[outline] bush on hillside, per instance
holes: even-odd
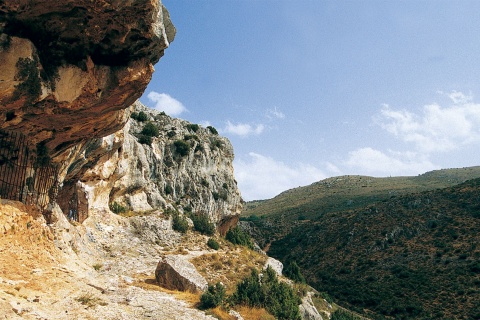
[[[219,243],[213,238],[209,238],[207,242],[208,247],[212,248],[210,249],[218,250],[220,247]]]
[[[173,230],[183,233],[186,233],[188,229],[188,223],[185,217],[181,216],[177,213],[176,212],[173,216],[173,222],[172,226]]]
[[[142,135],[139,138],[139,143],[147,145],[151,145],[152,141],[152,137],[148,136]]]
[[[254,247],[253,242],[250,236],[237,226],[234,227],[229,229],[226,234],[225,238],[232,243],[248,247],[248,248],[253,249]]]
[[[124,206],[116,202],[113,202],[109,204],[109,209],[116,214],[125,213],[127,210],[128,209]]]
[[[211,285],[209,285],[207,291],[201,295],[200,300],[200,309],[205,309],[214,308],[222,304],[223,304],[226,294],[225,288],[222,284],[218,282],[215,286]]]
[[[146,123],[141,132],[141,134],[150,137],[157,137],[159,134],[159,130],[157,126],[152,122],[147,122],[149,123]]]
[[[190,150],[190,144],[182,140],[176,140],[174,143],[174,147],[176,152],[182,157],[187,156]]]
[[[214,234],[216,229],[214,224],[210,222],[207,215],[205,214],[199,214],[197,215],[193,214],[189,216],[192,220],[194,225],[195,230],[203,234],[208,235],[212,235]]]
[[[194,131],[192,132],[197,132],[199,129],[199,125],[197,124],[189,124],[185,127],[189,130]]]
[[[141,111],[139,113],[135,112],[132,113],[130,117],[135,120],[139,121],[140,122],[144,122],[148,120],[148,116],[145,112]]]
[[[306,283],[305,279],[301,272],[299,267],[298,266],[295,261],[293,261],[289,260],[286,265],[283,271],[284,275],[290,279],[296,282],[301,283]]]
[[[212,126],[207,126],[207,130],[208,128],[210,132],[215,135],[218,135],[218,131]]]
[[[337,309],[332,315],[331,320],[359,320],[364,319],[352,313],[342,309]]]
[[[284,320],[296,320],[301,319],[298,306],[301,302],[300,298],[298,297],[290,286],[283,282],[279,282],[275,271],[269,266],[265,271],[262,277],[259,277],[257,270],[253,269],[251,275],[240,282],[231,298],[232,304],[246,305],[250,307],[255,307],[264,308],[277,319]]]

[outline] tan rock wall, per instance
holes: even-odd
[[[67,0],[63,1],[37,0],[3,1],[0,7],[0,97],[0,128],[21,132],[28,136],[32,146],[44,141],[52,154],[57,155],[73,145],[88,139],[106,136],[122,128],[128,118],[128,112],[124,110],[140,97],[150,80],[154,70],[153,66],[160,58],[174,37],[175,31],[168,13],[158,0],[117,1],[113,0]]]

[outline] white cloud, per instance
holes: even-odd
[[[257,135],[261,134],[264,130],[265,128],[263,124],[258,124],[255,126],[253,126],[249,124],[244,124],[240,123],[238,124],[234,124],[229,121],[228,120],[226,126],[223,131],[223,132],[241,136],[244,137],[251,135]]]
[[[470,95],[466,95],[461,92],[455,91],[453,91],[449,94],[446,95],[456,104],[463,104],[471,102],[473,99],[474,98]]]
[[[171,116],[177,116],[186,111],[188,111],[183,104],[179,101],[169,95],[165,93],[159,93],[152,90],[147,96],[149,100],[155,103],[154,108],[159,111],[162,111]]]
[[[405,142],[414,144],[418,152],[425,153],[452,151],[469,144],[480,142],[480,104],[473,104],[471,96],[466,96],[459,92],[454,92],[448,96],[454,101],[454,105],[449,107],[442,107],[438,104],[426,105],[420,114],[416,114],[405,110],[394,110],[387,105],[382,108],[381,113],[377,120],[381,127]]]
[[[279,119],[283,119],[285,118],[285,114],[278,110],[277,111],[277,107],[274,107],[274,109],[268,109],[266,115],[268,119],[272,119],[276,118]]]
[[[250,152],[247,160],[234,160],[235,175],[243,197],[246,201],[261,199],[266,199],[271,198],[283,191],[303,185],[307,185],[326,178],[325,174],[320,170],[313,166],[306,164],[298,164],[292,167],[268,157],[256,153]]]
[[[368,147],[358,149],[349,153],[349,158],[343,163],[355,173],[368,175],[381,176],[414,175],[428,171],[439,169],[439,167],[430,162],[424,155],[412,152],[403,152],[405,153],[391,151],[387,154],[375,149]]]
[[[205,121],[202,121],[199,123],[201,126],[207,128],[205,127],[212,126],[211,122],[207,120],[203,120]]]

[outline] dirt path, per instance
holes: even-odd
[[[153,287],[135,285],[136,278],[152,278],[159,255],[163,253],[160,246],[151,245],[147,242],[131,235],[130,231],[120,224],[109,226],[96,222],[81,228],[80,232],[73,230],[62,230],[70,234],[66,239],[77,239],[76,253],[64,245],[64,251],[58,249],[65,240],[56,237],[38,214],[27,214],[28,208],[16,202],[2,200],[0,206],[0,319],[158,319],[214,319],[169,294]]]

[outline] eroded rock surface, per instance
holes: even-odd
[[[280,276],[282,275],[283,267],[283,263],[280,261],[274,258],[270,257],[269,256],[265,264],[264,269],[266,269],[269,267],[271,267],[275,272],[278,276]]]
[[[307,294],[302,299],[302,303],[303,304],[299,305],[300,314],[303,320],[323,320],[323,319],[319,312],[316,308],[312,300],[312,295],[315,293],[311,292],[307,292]]]
[[[159,262],[155,271],[155,276],[158,283],[161,286],[171,290],[198,292],[202,292],[206,290],[208,286],[207,281],[198,272],[193,264],[180,256],[169,255],[162,258]]]
[[[129,211],[140,212],[155,210],[164,210],[175,204],[176,208],[182,212],[208,216],[210,222],[215,223],[221,233],[237,221],[243,204],[234,176],[233,167],[233,148],[228,139],[215,134],[215,130],[194,125],[184,120],[172,118],[164,114],[147,108],[136,101],[134,107],[135,112],[145,112],[148,120],[142,121],[131,119],[123,129],[102,139],[93,139],[83,144],[71,149],[62,172],[64,182],[58,197],[58,202],[65,213],[70,211],[69,205],[74,198],[79,204],[79,211],[91,212],[108,211],[110,206],[116,203]],[[158,136],[152,138],[151,143],[140,143],[142,137],[141,132],[149,122],[160,128]],[[178,145],[188,148],[179,150]]]
[[[32,145],[44,141],[52,153],[56,154],[87,138],[102,137],[121,129],[128,119],[128,112],[124,110],[141,96],[149,81],[154,70],[153,66],[160,58],[174,37],[175,31],[167,11],[158,0],[138,0],[128,1],[106,0],[67,0],[63,1],[37,0],[7,0],[0,3],[0,128],[22,132],[27,135]]]

